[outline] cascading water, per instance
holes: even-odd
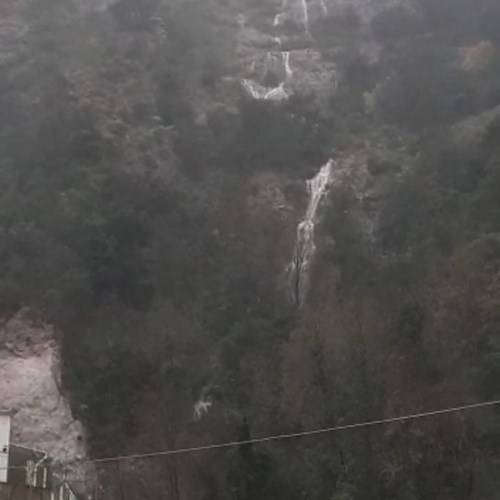
[[[243,87],[252,98],[259,100],[282,101],[288,99],[291,94],[291,90],[289,86],[293,78],[293,72],[290,59],[290,51],[282,51],[282,38],[276,35],[273,39],[276,50],[268,52],[265,57],[265,70],[264,74],[267,75],[271,72],[277,75],[283,75],[283,80],[275,87],[267,87],[252,79],[246,78],[241,81]],[[281,11],[276,14],[273,21],[273,26],[277,28],[282,25],[283,20],[286,16],[285,10],[288,8],[289,0],[282,0],[281,7]],[[299,0],[304,2],[305,11],[305,17],[304,22],[308,27],[308,19],[307,6],[304,0]],[[255,64],[251,65],[251,74],[255,68]]]
[[[242,82],[243,87],[250,95],[254,99],[259,100],[282,101],[288,99],[289,95],[288,91],[284,87],[284,81],[277,87],[273,88],[269,88],[259,84],[252,80],[248,79],[244,79]]]
[[[309,26],[309,14],[308,9],[307,0],[301,0],[301,4],[303,13],[303,18],[304,28],[306,35],[310,35]]]
[[[193,420],[197,421],[201,420],[204,416],[208,414],[209,410],[213,404],[213,403],[209,396],[210,386],[208,386],[203,388],[200,397],[193,407]]]
[[[274,88],[267,92],[267,93],[264,97],[265,100],[279,101],[288,99],[289,95],[285,89],[284,87],[286,83],[282,82],[279,86]]]
[[[315,177],[307,181],[307,189],[309,196],[309,201],[305,217],[298,225],[295,247],[292,260],[287,267],[287,273],[293,297],[297,305],[301,306],[304,302],[308,292],[310,276],[310,270],[316,249],[315,242],[315,228],[318,221],[318,210],[333,181],[333,162],[331,161],[322,167]],[[264,63],[265,67],[264,76],[268,76],[271,72],[277,75],[283,75],[283,79],[280,84],[273,88],[267,87],[252,79],[243,79],[241,83],[244,88],[251,97],[259,100],[282,101],[288,99],[292,93],[290,88],[294,75],[291,62],[291,52],[282,50],[284,46],[288,45],[288,39],[278,36],[271,39],[276,49],[266,54]],[[273,25],[277,32],[288,20],[292,20],[299,24],[303,23],[304,31],[307,37],[311,38],[308,0],[281,0],[281,11],[274,16]],[[322,15],[328,15],[327,0],[318,0]],[[254,64],[251,69],[256,69]]]
[[[282,56],[284,68],[285,68],[286,78],[287,80],[291,80],[293,77],[293,71],[291,67],[290,60],[290,53],[291,52],[287,51],[286,52],[282,52]]]
[[[275,87],[267,87],[252,79],[243,79],[241,83],[243,87],[253,99],[262,100],[282,101],[288,99],[291,94],[291,90],[287,86],[293,78],[293,71],[291,66],[290,55],[290,51],[282,51],[278,52],[267,52],[265,59],[265,73],[271,72],[276,74],[283,73],[283,80]],[[252,62],[251,73],[255,70],[256,65]]]
[[[301,306],[304,302],[308,291],[310,276],[310,269],[316,249],[315,240],[315,227],[318,221],[318,210],[333,181],[333,162],[331,160],[323,166],[315,177],[307,181],[306,185],[309,197],[309,201],[305,217],[298,225],[297,230],[297,234],[293,258],[287,268],[292,296],[297,306]]]
[[[276,27],[280,26],[282,22],[282,19],[284,15],[283,13],[278,13],[274,18],[273,22],[273,26]]]

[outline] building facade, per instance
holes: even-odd
[[[4,484],[7,482],[8,472],[8,456],[10,436],[10,432],[11,416],[10,412],[5,412],[0,412],[0,484]]]
[[[12,414],[7,411],[0,411],[0,500],[78,500],[67,482],[58,477],[53,473],[50,457],[44,452],[10,442],[10,434]]]

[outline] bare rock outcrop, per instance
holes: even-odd
[[[81,424],[73,415],[60,383],[60,353],[51,328],[32,315],[27,309],[23,309],[14,316],[4,320],[0,327],[0,391],[1,397],[0,408],[13,411],[11,440],[13,444],[24,446],[46,452],[53,459],[55,468],[76,473],[80,462],[86,455],[85,435]]]

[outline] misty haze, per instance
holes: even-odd
[[[0,0],[0,500],[500,500],[500,0]]]

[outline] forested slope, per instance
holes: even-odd
[[[282,3],[260,0],[121,0],[91,8],[84,3],[50,0],[8,0],[0,8],[0,308],[5,318],[28,306],[55,326],[63,354],[65,391],[71,396],[73,413],[87,429],[90,458],[163,450],[382,418],[497,398],[500,368],[500,9],[495,0],[414,0],[410,2],[310,2],[305,25],[302,11],[283,22],[278,16]],[[347,432],[183,456],[155,458],[97,465],[99,485],[105,498],[374,500],[497,499],[500,458],[500,416],[490,409]],[[306,183],[330,157],[339,173],[320,206],[308,299],[294,300],[287,276],[298,225],[307,207]],[[290,91],[285,99],[256,98],[266,88]],[[260,69],[259,50],[268,58]],[[240,82],[252,82],[253,95]]]

